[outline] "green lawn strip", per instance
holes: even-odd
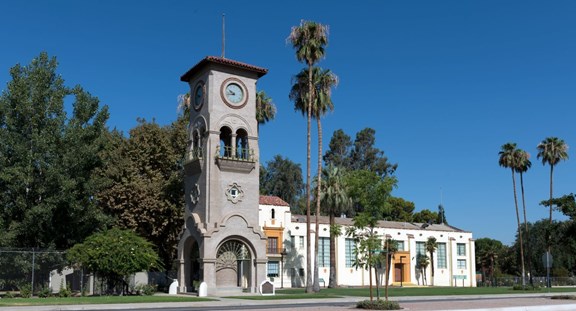
[[[539,293],[553,293],[576,292],[576,287],[554,287],[550,289],[544,288],[537,290],[528,290],[524,291],[518,290],[514,290],[509,287],[401,287],[388,288],[388,293],[389,297],[415,296],[433,296],[456,295],[481,295]],[[330,294],[336,296],[345,296],[368,297],[370,296],[369,288],[328,288],[321,289],[320,293]],[[295,295],[304,294],[304,289],[285,289],[276,291],[277,294],[288,295]],[[381,298],[385,295],[385,288],[379,288]],[[373,296],[378,295],[375,286],[373,289]]]
[[[337,298],[341,298],[343,297],[331,293],[325,292],[307,294],[302,292],[302,290],[299,291],[301,292],[297,293],[282,294],[276,293],[276,295],[268,295],[262,296],[264,295],[244,296],[236,296],[222,297],[225,298],[239,299],[250,300],[279,300],[288,299],[292,300],[297,299],[318,299]]]
[[[95,304],[113,304],[136,303],[176,302],[188,302],[211,301],[215,301],[216,299],[193,297],[169,296],[92,296],[88,297],[79,297],[59,298],[55,297],[45,298],[6,298],[0,299],[0,307],[5,306],[19,306],[42,305],[72,305]]]

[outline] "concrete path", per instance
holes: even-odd
[[[182,308],[193,310],[209,309],[214,310],[233,310],[242,307],[242,310],[257,310],[262,311],[271,310],[284,311],[288,310],[309,311],[317,310],[322,311],[339,311],[355,309],[356,302],[366,298],[358,297],[342,297],[344,298],[322,299],[278,300],[252,300],[221,298],[215,298],[219,301],[200,302],[155,303],[139,304],[76,305],[54,306],[38,306],[0,307],[0,311],[45,311],[100,310],[115,310],[138,309],[161,310],[165,309]],[[446,310],[457,311],[464,310],[519,311],[551,311],[576,310],[576,300],[549,299],[553,294],[522,294],[520,295],[494,295],[472,296],[445,296],[423,297],[393,297],[389,299],[399,301],[403,310],[421,310],[434,311]]]

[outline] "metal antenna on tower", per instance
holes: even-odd
[[[222,17],[222,52],[221,57],[224,58],[225,58],[225,15],[223,12]]]

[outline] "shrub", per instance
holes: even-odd
[[[15,297],[14,293],[13,293],[9,291],[5,293],[4,298],[9,298],[7,299],[13,298]]]
[[[39,291],[38,296],[40,298],[47,298],[51,296],[51,289],[48,287],[44,287]]]
[[[63,281],[61,281],[60,289],[58,295],[61,298],[65,298],[73,296],[70,288],[70,284],[66,284],[68,285],[65,287],[63,285]]]
[[[531,286],[533,285],[527,285],[523,287],[522,285],[515,285],[511,288],[514,290],[520,290],[533,291],[537,291],[541,290],[541,287],[537,285]]]
[[[372,301],[368,300],[364,300],[357,303],[357,308],[373,310],[400,310],[401,308],[398,302],[394,301],[389,301],[378,299],[379,300],[374,300]]]
[[[157,290],[157,286],[153,284],[138,284],[135,288],[137,292],[141,294],[142,295],[150,296],[155,294]]]
[[[32,295],[32,288],[30,284],[24,284],[19,287],[20,292],[20,296],[23,298],[30,298]]]

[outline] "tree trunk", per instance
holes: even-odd
[[[434,276],[435,272],[434,267],[434,261],[433,252],[430,252],[430,256],[431,272],[431,286],[434,286]]]
[[[519,239],[520,249],[521,265],[522,285],[524,289],[526,284],[525,273],[524,257],[523,246],[523,242],[520,219],[517,198],[517,194],[516,190],[515,177],[514,168],[511,169],[512,173],[513,186],[514,198],[515,205],[517,220],[517,228]]]
[[[520,174],[521,187],[522,199],[523,209],[524,221],[526,237],[525,240],[526,251],[526,255],[528,267],[529,278],[529,282],[533,287],[532,264],[530,248],[530,243],[529,228],[527,222],[526,207],[525,202],[525,198],[523,182],[523,175],[521,171]]]
[[[331,210],[329,215],[330,219],[330,268],[329,283],[328,287],[333,288],[337,287],[336,261],[335,248],[336,237],[335,236],[332,229],[335,225],[335,219],[334,212]],[[329,208],[332,209],[332,207]]]
[[[312,275],[313,275],[312,269],[311,238],[310,204],[310,191],[311,161],[311,106],[312,105],[308,104],[307,119],[307,166],[306,189],[306,205],[307,237],[307,268],[306,275],[307,279],[306,284],[306,293],[313,293]],[[309,104],[312,100],[312,95],[311,91],[312,87],[312,67],[310,64],[308,70],[309,94]]]
[[[320,117],[321,116],[317,115],[318,139],[318,157],[317,180],[316,203],[316,211],[315,226],[316,230],[315,243],[315,249],[318,249],[319,243],[319,227],[320,205],[321,184],[322,166],[322,129]],[[319,281],[319,267],[318,260],[316,258],[315,273],[315,279],[313,288],[314,292],[320,292]],[[316,255],[318,252],[316,250]],[[318,258],[318,256],[314,257]]]

